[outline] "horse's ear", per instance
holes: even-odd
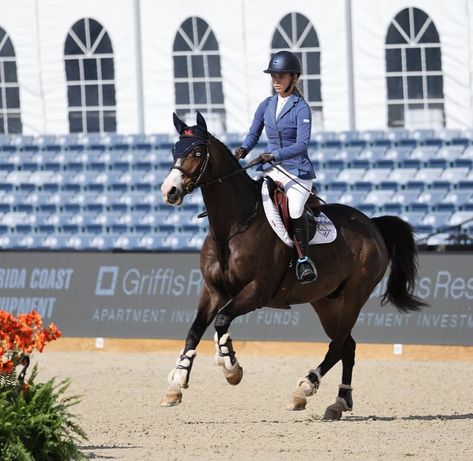
[[[198,111],[197,110],[197,114],[196,118],[197,122],[197,126],[204,130],[207,134],[207,126],[204,118],[202,114]]]
[[[178,133],[181,134],[184,130],[185,129],[189,127],[180,119],[179,118],[176,113],[173,113],[173,119],[174,125]]]

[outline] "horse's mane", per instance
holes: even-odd
[[[228,147],[221,141],[217,138],[211,134],[209,132],[209,138],[213,141],[215,141],[221,150],[227,155],[231,158],[231,160],[237,169],[242,169],[242,165],[240,163],[236,158]],[[256,182],[248,175],[247,171],[241,171],[243,172],[239,175],[246,178],[253,183]]]

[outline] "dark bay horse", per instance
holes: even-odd
[[[301,286],[296,277],[294,268],[290,266],[296,252],[284,244],[270,227],[263,210],[260,185],[250,177],[225,145],[208,133],[204,117],[198,112],[196,125],[190,128],[174,114],[174,123],[180,137],[173,150],[174,164],[161,189],[165,203],[180,206],[186,195],[200,187],[209,220],[209,232],[200,254],[200,266],[204,281],[196,317],[188,333],[184,348],[168,378],[169,386],[161,402],[162,406],[178,405],[182,399],[182,388],[187,388],[197,346],[210,323],[214,321],[217,363],[222,366],[227,381],[234,386],[240,382],[243,372],[236,357],[228,329],[232,321],[237,317],[263,307],[290,309],[292,304],[311,303],[331,341],[324,360],[298,381],[288,408],[294,410],[305,409],[308,396],[315,394],[323,377],[338,361],[342,361],[342,378],[336,402],[327,408],[325,418],[338,420],[344,411],[350,411],[353,405],[351,385],[355,354],[355,341],[350,334],[361,309],[391,263],[391,270],[383,302],[390,302],[403,312],[418,310],[424,304],[413,295],[417,268],[417,254],[411,226],[395,216],[384,216],[371,219],[356,209],[338,204],[323,205],[322,210],[335,224],[338,235],[334,242],[310,247],[310,256],[318,267],[319,276],[315,282]]]

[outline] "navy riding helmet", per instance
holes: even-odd
[[[297,55],[287,50],[283,50],[278,52],[271,57],[268,67],[264,72],[267,73],[294,73],[300,75],[301,73],[301,63]]]

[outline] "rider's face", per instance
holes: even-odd
[[[293,87],[292,82],[293,78],[292,74],[288,73],[271,73],[272,82],[274,90],[280,95],[284,97],[292,93]]]

